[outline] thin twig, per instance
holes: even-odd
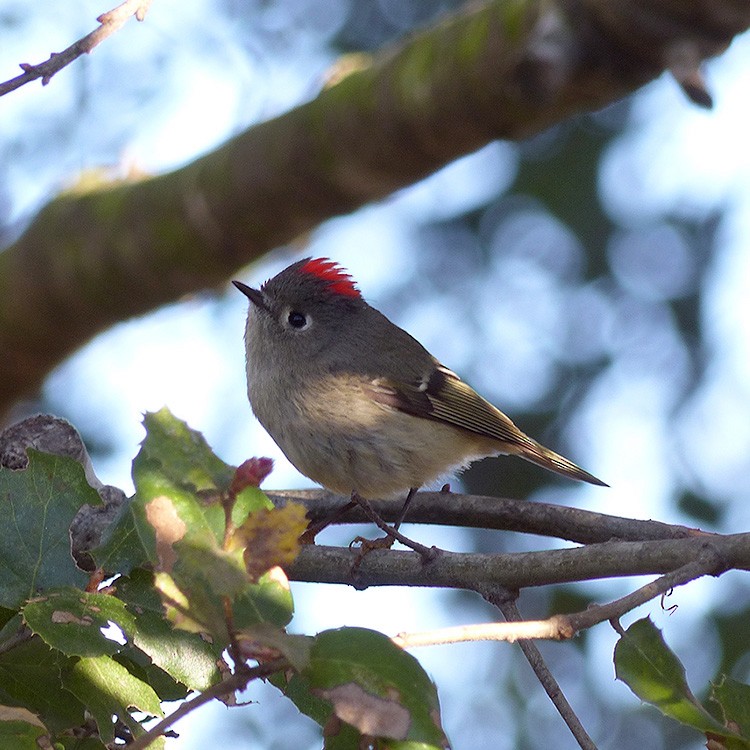
[[[719,575],[727,569],[726,562],[708,545],[699,558],[641,587],[629,594],[606,604],[593,604],[585,610],[576,613],[555,615],[544,620],[501,622],[473,624],[413,633],[400,633],[392,639],[398,645],[404,648],[484,640],[513,642],[523,639],[565,640],[573,637],[579,632],[602,622],[617,619],[633,609],[675,588],[705,575]]]
[[[519,639],[518,644],[541,684],[578,743],[582,750],[597,750],[596,745],[588,734],[569,703],[556,680],[547,666],[536,644],[532,641],[524,639]],[[515,596],[505,588],[496,586],[479,591],[487,601],[499,608],[508,622],[521,622],[522,618],[515,602]]]
[[[509,622],[497,622],[473,624],[424,631],[399,633],[391,639],[395,644],[403,648],[407,648],[436,645],[444,645],[465,642],[488,641],[500,641],[513,643],[521,639],[554,639],[557,631],[553,629],[549,620],[539,620],[537,621]]]
[[[36,65],[21,63],[22,74],[0,84],[0,97],[30,82],[41,78],[42,85],[47,85],[55,74],[79,57],[90,52],[100,43],[124,25],[130,17],[135,16],[138,21],[143,21],[150,5],[152,0],[126,0],[120,5],[96,18],[100,25],[86,36],[80,39],[58,54],[53,52],[48,60]]]
[[[167,729],[190,712],[214,699],[245,688],[250,681],[266,676],[289,667],[286,659],[281,658],[250,668],[243,668],[188,701],[184,702],[174,711],[128,745],[128,750],[142,750],[165,733]]]
[[[570,637],[577,632],[607,620],[617,619],[638,606],[677,587],[706,575],[719,576],[731,567],[719,551],[712,544],[705,544],[698,558],[618,599],[603,605],[593,605],[581,612],[569,615],[559,615],[550,619],[559,621],[558,627],[561,633],[565,633],[565,637]]]

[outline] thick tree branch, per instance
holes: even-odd
[[[697,529],[655,521],[626,518],[568,507],[516,499],[466,495],[456,493],[423,491],[416,494],[410,504],[407,522],[423,524],[449,525],[520,532],[553,537],[584,544],[614,540],[637,541],[684,538],[710,535]],[[329,518],[348,502],[348,498],[320,489],[309,490],[267,491],[269,498],[278,505],[290,500],[304,504],[313,523]],[[399,501],[377,499],[369,501],[372,508],[384,520],[394,522],[401,508]],[[332,523],[364,523],[370,521],[361,509],[353,509]]]
[[[138,21],[143,21],[150,5],[152,0],[126,0],[120,5],[96,18],[100,26],[59,53],[52,53],[49,59],[42,63],[36,65],[21,63],[22,74],[10,80],[0,83],[0,97],[28,83],[41,78],[42,85],[47,85],[55,74],[82,55],[89,53],[99,44],[125,24],[130,17],[135,16]]]
[[[631,92],[668,68],[691,70],[707,55],[716,54],[750,24],[750,6],[729,0],[652,0],[638,3],[638,13],[628,14],[621,0],[559,0],[555,2],[494,0],[468,9],[378,55],[371,65],[348,75],[307,104],[251,128],[212,153],[176,172],[144,181],[113,184],[94,192],[63,194],[43,209],[20,239],[0,255],[0,415],[22,395],[38,387],[49,370],[80,345],[110,324],[148,311],[191,292],[224,282],[236,269],[325,220],[381,198],[497,138],[523,138],[581,111],[597,109]]]
[[[303,547],[294,563],[285,570],[291,580],[346,584],[362,588],[374,585],[398,585],[476,589],[477,585],[500,585],[510,589],[607,578],[669,573],[702,557],[706,546],[710,546],[726,562],[726,568],[750,570],[750,533],[729,535],[713,535],[701,538],[632,542],[605,542],[578,548],[535,552],[498,554],[472,554],[444,552],[428,564],[423,564],[420,556],[412,552],[377,550],[367,555],[357,569],[356,577],[352,577],[352,569],[357,553],[345,548],[308,545]]]

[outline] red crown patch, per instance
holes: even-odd
[[[318,258],[309,260],[299,267],[299,271],[310,274],[326,282],[330,291],[336,294],[351,297],[361,297],[360,292],[357,288],[350,274],[335,262],[327,258]]]

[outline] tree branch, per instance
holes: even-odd
[[[596,750],[596,745],[586,731],[545,662],[537,646],[530,638],[568,639],[581,630],[607,620],[614,621],[625,613],[657,596],[706,574],[717,576],[727,570],[728,564],[720,550],[712,544],[704,544],[697,559],[617,600],[604,605],[593,605],[583,612],[567,615],[556,615],[544,621],[523,621],[515,603],[516,596],[503,586],[493,585],[487,586],[479,585],[475,588],[485,599],[500,609],[507,622],[465,626],[424,633],[402,634],[392,640],[402,647],[473,640],[500,640],[517,641],[534,672],[582,750]]]
[[[729,535],[713,535],[709,537],[638,542],[608,542],[570,549],[520,553],[494,554],[472,554],[444,552],[426,565],[416,553],[390,550],[375,550],[363,558],[354,578],[351,570],[358,553],[345,548],[308,545],[303,547],[294,563],[286,569],[290,580],[346,584],[362,588],[374,585],[396,585],[476,589],[478,582],[487,585],[500,585],[510,589],[605,578],[668,573],[701,558],[706,547],[713,548],[729,568],[750,570],[750,533]]]
[[[614,539],[636,541],[713,536],[697,529],[655,521],[634,519],[527,500],[468,495],[448,492],[422,492],[414,496],[410,505],[407,522],[423,524],[449,525],[521,532],[553,537],[584,544],[609,541]],[[329,518],[348,502],[348,498],[322,489],[309,490],[267,491],[267,495],[275,504],[280,505],[289,500],[304,504],[313,523]],[[383,520],[394,522],[400,510],[400,504],[391,500],[376,499],[369,502],[373,509]],[[352,509],[343,517],[333,520],[335,524],[364,523],[370,521],[361,509]]]
[[[35,65],[24,63],[19,64],[24,73],[0,84],[0,97],[28,83],[41,78],[42,85],[46,86],[54,75],[83,54],[88,54],[99,44],[125,24],[130,17],[135,16],[138,21],[143,21],[150,5],[152,0],[126,0],[120,5],[96,18],[100,26],[59,53],[52,53],[48,61]]]
[[[536,644],[532,641],[525,639],[519,639],[518,644],[532,669],[555,707],[575,738],[582,750],[597,750],[596,745],[586,731],[543,658]],[[482,594],[486,600],[500,609],[508,624],[521,622],[522,618],[516,604],[515,599],[505,588],[495,586],[483,591]]]
[[[182,703],[178,708],[128,745],[128,750],[144,750],[154,741],[161,736],[174,724],[189,713],[212,700],[245,688],[250,681],[270,675],[287,667],[289,663],[284,659],[276,659],[252,668],[242,668],[218,683],[191,699]]]
[[[471,5],[432,28],[378,54],[371,65],[347,75],[310,102],[275,119],[256,125],[210,154],[175,172],[148,180],[112,184],[91,193],[65,193],[42,210],[22,236],[0,256],[0,415],[18,398],[38,387],[49,370],[91,337],[113,323],[143,313],[195,291],[222,283],[235,270],[334,216],[346,213],[421,179],[447,163],[498,138],[523,138],[584,110],[594,110],[623,97],[670,67],[692,68],[690,61],[720,52],[736,34],[750,26],[750,6],[728,0],[665,0],[639,3],[640,14],[628,15],[621,0],[556,0],[496,1]],[[674,50],[689,42],[691,53],[675,60]]]
[[[523,639],[567,640],[573,637],[581,631],[602,622],[618,619],[631,610],[675,588],[705,575],[719,575],[726,570],[726,563],[712,546],[706,545],[697,559],[643,586],[623,597],[602,605],[593,604],[581,612],[555,615],[545,620],[523,621],[519,618],[505,623],[481,623],[414,633],[400,633],[391,640],[404,648],[483,640],[514,642]],[[478,587],[477,591],[486,599],[497,598],[496,587],[486,588]]]

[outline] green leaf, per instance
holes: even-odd
[[[64,736],[56,738],[55,745],[55,750],[84,750],[109,750],[99,739],[92,737],[85,737],[81,738]]]
[[[45,737],[49,747],[49,733],[37,716],[24,708],[18,707],[12,707],[0,705],[0,747],[9,748],[16,750],[39,750],[44,745],[40,740]]]
[[[266,624],[262,624],[245,630],[238,633],[239,640],[250,642],[264,649],[271,649],[284,656],[294,670],[301,671],[309,666],[310,652],[313,641],[313,637],[302,635],[290,634],[281,628]]]
[[[175,486],[189,487],[194,491],[205,491],[224,490],[228,488],[234,473],[234,468],[226,464],[214,454],[201,433],[191,429],[186,423],[173,416],[166,407],[155,413],[145,413],[143,421],[147,434],[140,451],[134,463],[134,479],[138,472],[141,464],[152,463],[163,467],[164,477]]]
[[[81,725],[84,721],[84,705],[62,686],[61,671],[72,663],[60,653],[51,649],[37,636],[0,654],[0,704],[24,707],[36,714],[51,731],[55,732]]]
[[[220,680],[221,675],[216,664],[221,657],[221,648],[209,643],[198,634],[175,628],[166,620],[161,600],[154,586],[153,573],[139,569],[134,571],[129,578],[118,579],[116,584],[118,596],[126,602],[129,612],[135,617],[134,644],[173,679],[194,690],[202,691]]]
[[[361,733],[355,727],[340,721],[335,727],[329,726],[324,733],[324,741],[323,750],[359,750],[363,745]],[[398,743],[399,746],[405,743]]]
[[[293,601],[288,582],[283,574],[272,570],[262,576],[257,583],[250,583],[241,594],[235,597],[233,603],[234,626],[239,630],[251,628],[257,625],[268,624],[281,628],[286,626],[291,620],[294,613]]]
[[[113,622],[118,625],[127,637],[131,639],[135,628],[135,620],[123,601],[114,596],[86,592],[74,589],[64,589],[33,600],[26,604],[22,611],[25,623],[49,645],[68,655],[81,657],[111,655],[121,650],[122,644],[105,637],[101,628],[106,628]]]
[[[12,609],[0,607],[0,631],[4,626],[8,622],[16,615],[17,611],[16,609]]]
[[[100,545],[94,549],[90,551],[97,567],[111,574],[119,572],[126,574],[138,567],[148,564],[153,556],[153,536],[142,540],[139,534],[135,519],[136,514],[139,510],[134,504],[136,500],[132,499],[123,505],[117,517],[104,532]]]
[[[290,677],[285,673],[276,673],[267,679],[286,695],[297,707],[301,712],[310,717],[324,728],[324,750],[360,750],[362,737],[361,733],[351,725],[338,721],[332,726],[329,722],[333,715],[333,709],[331,703],[323,698],[311,693],[309,681],[298,673],[293,673]]]
[[[101,503],[98,493],[88,485],[81,465],[71,458],[51,455],[28,450],[29,463],[25,470],[0,469],[0,499],[3,505],[3,512],[0,516],[0,537],[3,541],[0,551],[0,606],[16,609],[24,600],[53,587],[69,585],[83,587],[87,579],[86,575],[77,568],[71,554],[69,531],[71,521],[83,503],[97,505]]]
[[[226,501],[236,471],[213,454],[201,435],[163,409],[155,414],[147,414],[144,421],[148,433],[132,466],[136,494],[117,530],[94,555],[98,564],[115,559],[133,573],[147,559],[157,567],[156,587],[164,603],[171,624],[189,632],[207,634],[214,650],[210,669],[206,660],[211,650],[204,648],[200,662],[201,675],[193,666],[186,670],[184,660],[159,648],[168,632],[160,620],[162,614],[151,601],[147,608],[157,615],[144,617],[141,630],[135,634],[135,643],[146,651],[175,678],[203,689],[217,679],[215,650],[221,651],[229,642],[227,615],[230,611],[234,628],[241,630],[264,624],[282,627],[291,619],[293,608],[288,582],[273,570],[255,582],[248,576],[240,536],[225,546]],[[272,507],[269,500],[255,487],[246,487],[235,499],[232,509],[232,521],[238,527],[254,509]],[[182,641],[188,647],[197,643],[193,638]],[[122,553],[125,548],[138,550],[136,554]]]
[[[133,676],[125,667],[105,655],[81,659],[62,675],[63,685],[82,702],[95,719],[101,738],[105,744],[114,742],[114,725],[112,717],[116,716],[128,726],[135,736],[139,736],[144,731],[140,723],[131,716],[130,709],[135,709],[151,716],[163,716],[158,696],[150,686]]]
[[[653,705],[666,715],[682,723],[695,728],[704,733],[709,732],[723,736],[732,736],[698,701],[689,689],[683,665],[666,644],[659,629],[647,617],[632,624],[616,645],[614,655],[616,677],[626,683],[640,699]]]
[[[750,685],[739,682],[729,677],[725,677],[719,683],[712,686],[711,697],[719,706],[725,723],[731,726],[746,740],[746,746],[750,747],[750,697]]]
[[[153,510],[153,501],[168,498],[180,520],[184,523],[186,535],[202,539],[211,534],[218,545],[223,541],[225,525],[225,511],[220,499],[230,486],[235,469],[214,455],[202,435],[171,415],[167,408],[155,413],[147,413],[143,419],[147,434],[133,463],[133,479],[136,489],[136,495],[109,530],[100,547],[92,552],[97,565],[107,570],[127,573],[148,563],[159,563],[154,526],[149,521],[149,509]],[[237,497],[232,508],[232,520],[236,527],[242,524],[250,512],[261,507],[274,507],[257,487],[246,487]]]
[[[112,656],[114,660],[126,668],[134,677],[151,686],[161,702],[180,700],[184,699],[191,691],[186,686],[176,681],[166,672],[154,664],[141,650],[133,648],[124,650]]]
[[[397,740],[384,745],[390,748],[445,748],[448,744],[440,723],[439,702],[435,687],[416,659],[393,643],[383,634],[363,628],[341,628],[322,632],[314,640],[310,654],[310,666],[301,673],[309,685],[312,694],[328,701],[339,719],[357,728],[362,735]]]
[[[240,550],[230,553],[219,548],[210,537],[202,540],[203,544],[185,540],[174,545],[179,554],[171,575],[159,572],[156,577],[157,587],[164,597],[169,619],[177,626],[195,632],[208,632],[215,643],[223,648],[230,642],[226,626],[225,599],[230,603],[234,628],[241,631],[263,623],[283,628],[291,619],[294,610],[287,581],[280,580],[275,572],[268,573],[256,583],[249,582]]]
[[[201,433],[192,429],[184,422],[175,417],[164,407],[157,413],[145,413],[144,424],[147,434],[140,450],[133,463],[133,479],[138,495],[150,500],[161,494],[177,493],[173,500],[183,498],[182,491],[193,500],[198,500],[197,507],[189,502],[185,508],[178,508],[183,519],[189,526],[192,533],[201,535],[210,527],[219,543],[223,540],[225,524],[224,508],[217,500],[221,494],[228,492],[237,468],[227,464],[215,455]],[[249,513],[258,508],[272,508],[273,505],[258,487],[246,487],[236,496],[232,511],[232,522],[237,526],[241,525]]]

